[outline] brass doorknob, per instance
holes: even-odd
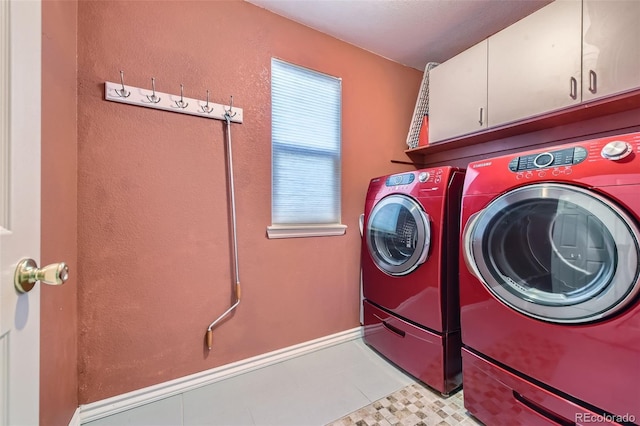
[[[64,262],[51,264],[39,269],[36,262],[32,259],[24,259],[17,265],[14,276],[14,283],[16,290],[20,293],[25,293],[31,290],[38,280],[45,284],[54,285],[60,285],[67,281],[69,274],[69,268]]]

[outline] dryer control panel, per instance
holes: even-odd
[[[520,172],[528,170],[540,169],[549,167],[568,166],[574,165],[582,162],[587,158],[588,154],[587,150],[580,146],[570,148],[533,154],[513,158],[509,163],[508,167],[513,172]]]
[[[384,183],[386,187],[397,189],[399,187],[413,184],[417,180],[416,184],[433,184],[437,185],[441,183],[443,179],[443,174],[447,174],[449,168],[437,168],[428,170],[424,169],[413,172],[391,175],[386,178]]]
[[[405,174],[399,174],[388,176],[385,182],[385,186],[390,186],[407,185],[411,183],[415,180],[415,175],[412,173],[407,173]]]

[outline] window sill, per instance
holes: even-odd
[[[339,236],[345,234],[347,226],[342,224],[332,224],[328,225],[272,225],[267,227],[267,235],[269,239],[291,238],[306,237],[333,236]]]

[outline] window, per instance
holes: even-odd
[[[338,235],[344,234],[346,226],[340,224],[341,214],[341,80],[336,78],[272,58],[272,225],[268,227],[268,238]]]

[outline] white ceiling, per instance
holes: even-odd
[[[423,70],[428,62],[443,62],[551,2],[553,0],[246,0],[251,3],[290,19],[404,65]]]

